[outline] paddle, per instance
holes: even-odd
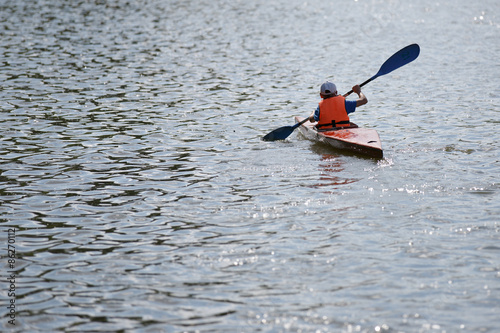
[[[360,83],[360,87],[362,87],[375,79],[380,76],[385,75],[411,62],[417,58],[419,54],[420,49],[418,44],[411,44],[400,50],[393,55],[387,60],[384,63],[376,74],[361,84]],[[351,89],[349,92],[342,96],[346,97],[354,92]]]
[[[309,116],[300,122],[292,126],[285,126],[272,131],[263,137],[264,142],[265,141],[270,141],[283,140],[287,138],[295,129],[309,120]]]
[[[360,88],[378,77],[385,75],[413,61],[418,57],[420,50],[418,44],[411,44],[400,50],[394,54],[387,60],[383,64],[375,75],[361,84],[360,83]],[[263,137],[263,141],[269,141],[284,140],[299,126],[308,121],[308,117],[302,121],[292,126],[285,126],[272,131]],[[350,90],[350,91],[342,96],[346,97],[354,91]]]

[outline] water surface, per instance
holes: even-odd
[[[19,1],[1,4],[0,119],[0,193],[3,248],[7,248],[7,228],[16,229],[16,326],[9,324],[5,305],[10,300],[4,292],[1,330],[16,332],[374,332],[493,332],[500,329],[500,276],[499,95],[500,5],[495,1],[341,1],[334,3],[315,1],[64,1],[48,0],[39,2]],[[309,114],[319,102],[318,89],[323,80],[334,80],[341,93],[372,76],[389,56],[408,44],[419,43],[422,52],[416,61],[363,87],[370,102],[351,116],[358,125],[378,130],[386,158],[377,160],[344,154],[294,134],[282,142],[262,142],[261,137],[277,127],[293,124],[293,116]],[[1,266],[8,267],[4,249]],[[4,273],[3,291],[9,289]]]

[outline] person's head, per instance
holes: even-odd
[[[337,95],[337,89],[335,84],[331,82],[327,81],[321,85],[320,90],[320,94],[321,98],[325,98],[332,97]]]

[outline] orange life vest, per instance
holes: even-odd
[[[318,124],[315,126],[319,129],[323,127],[323,128],[334,127],[338,127],[349,126],[350,120],[345,107],[345,99],[342,95],[338,95],[338,96],[327,98],[319,102],[319,109],[320,111]]]

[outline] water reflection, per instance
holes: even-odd
[[[344,185],[353,183],[358,181],[358,179],[352,178],[344,178],[339,176],[340,173],[345,170],[344,163],[337,155],[332,155],[326,154],[321,157],[322,163],[318,164],[321,169],[320,183],[316,187],[335,186]]]
[[[360,179],[349,177],[344,177],[345,165],[346,161],[344,155],[340,155],[329,152],[330,149],[321,144],[316,144],[311,147],[313,151],[321,156],[321,161],[318,165],[320,174],[318,183],[312,186],[318,188],[326,187],[336,189],[340,186],[357,182]],[[352,173],[346,173],[345,174],[352,176]]]

